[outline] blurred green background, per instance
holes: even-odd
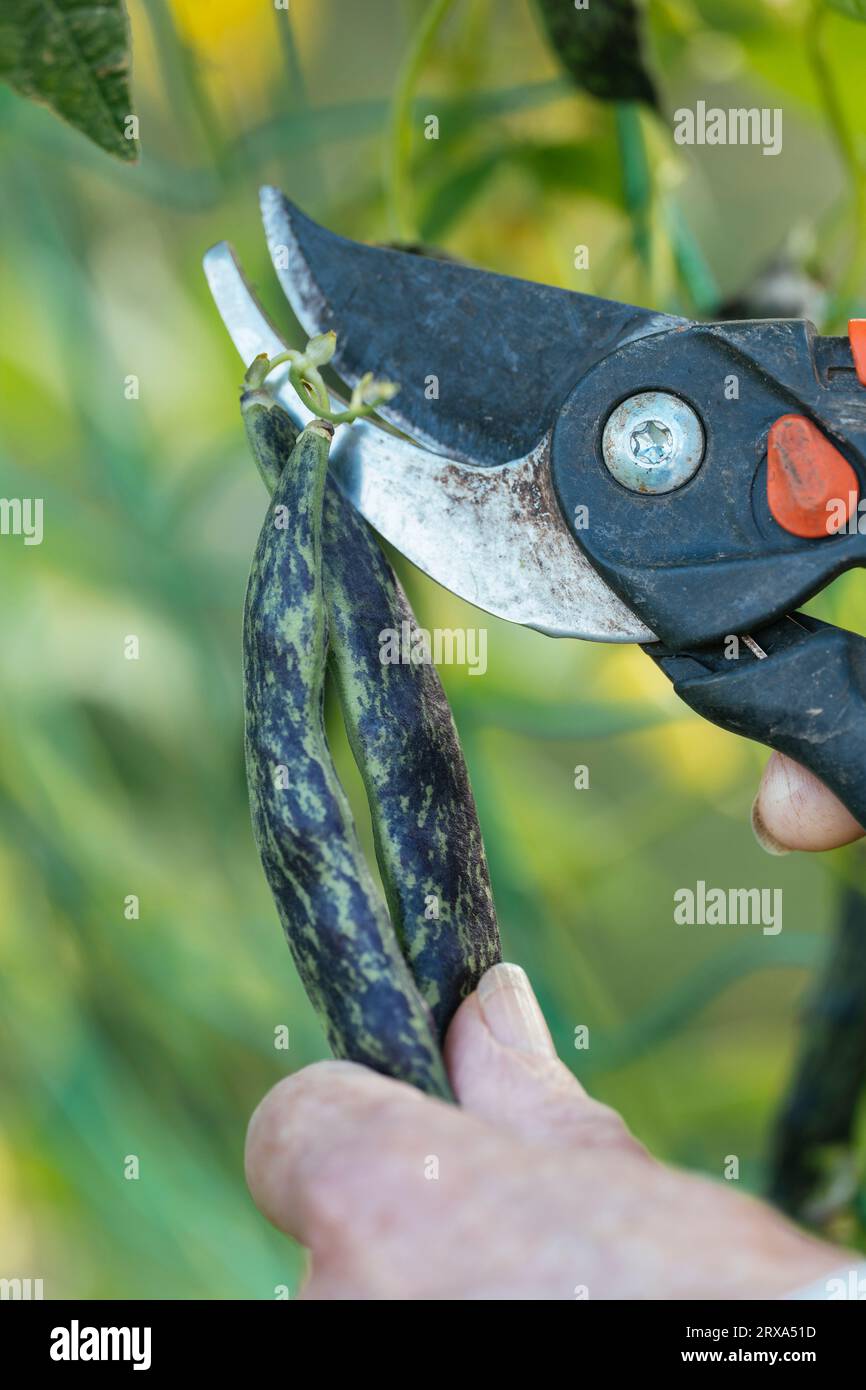
[[[46,1297],[265,1298],[298,1284],[304,1256],[255,1213],[241,1177],[245,1121],[267,1087],[326,1051],[285,946],[250,835],[242,756],[240,620],[246,572],[266,502],[237,417],[240,365],[210,302],[200,266],[207,245],[230,237],[278,322],[295,331],[265,254],[256,187],[274,181],[326,225],[360,240],[420,239],[492,269],[671,310],[709,314],[750,291],[765,265],[781,256],[811,287],[826,330],[862,292],[858,172],[839,132],[866,137],[866,27],[831,14],[815,46],[813,7],[795,0],[651,0],[648,45],[664,115],[612,108],[570,87],[527,0],[457,0],[414,62],[411,41],[427,6],[398,0],[294,0],[287,15],[268,0],[136,0],[130,7],[143,158],[138,168],[118,165],[43,110],[0,88],[4,250],[2,265],[2,494],[45,498],[45,543],[0,542],[4,648],[0,745],[0,1276],[43,1277]],[[858,877],[855,852],[770,859],[754,844],[747,820],[764,752],[692,718],[638,650],[551,641],[480,615],[397,562],[421,623],[489,627],[489,669],[481,680],[443,668],[479,803],[507,955],[531,972],[563,1057],[660,1155],[720,1177],[728,1155],[739,1156],[741,1186],[762,1189],[769,1131],[793,1062],[799,1002],[825,947],[843,882]],[[696,102],[783,107],[784,151],[673,146],[671,112]],[[672,893],[701,879],[711,885],[783,888],[784,931],[771,938],[755,927],[677,927]],[[836,585],[812,610],[858,627],[857,578]],[[333,729],[338,759],[369,843],[365,807],[339,730]],[[426,114],[440,116],[439,141],[417,138]],[[574,269],[574,245],[590,246],[590,270]],[[575,765],[589,765],[590,789],[574,790]],[[589,1025],[590,1050],[575,1051],[574,1029]],[[140,637],[140,660],[124,659],[127,635]],[[277,1026],[290,1028],[290,1051],[274,1050]],[[622,176],[636,151],[644,183]],[[128,1154],[141,1163],[137,1182],[123,1176]],[[138,920],[124,916],[127,895],[141,899]],[[128,376],[139,377],[139,400],[125,398]]]

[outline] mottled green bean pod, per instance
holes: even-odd
[[[324,521],[320,537],[322,580],[329,630],[330,658],[350,742],[367,789],[380,870],[391,912],[393,933],[441,1038],[461,999],[471,992],[483,972],[499,959],[499,939],[482,839],[463,757],[449,707],[435,668],[428,663],[381,664],[380,654],[383,629],[415,628],[414,614],[374,536],[329,479],[324,486]],[[262,478],[271,493],[282,495],[283,468],[298,435],[294,424],[264,389],[247,389],[241,398],[246,431]],[[291,918],[282,910],[291,941]],[[352,830],[353,852],[360,853]]]
[[[334,770],[323,726],[323,695],[327,648],[326,614],[322,580],[322,509],[331,429],[317,421],[301,433],[279,477],[257,547],[248,585],[244,615],[245,751],[254,832],[261,857],[302,981],[323,1022],[333,1051],[442,1096],[450,1094],[431,1014],[416,985],[359,846],[347,800]],[[263,402],[245,401],[247,432],[258,443],[289,433]],[[260,467],[267,481],[274,475],[267,462]]]
[[[467,771],[448,702],[435,667],[429,663],[381,663],[383,630],[415,632],[417,625],[411,607],[370,529],[331,483],[325,493],[324,578],[330,628],[330,655],[349,739],[367,789],[379,866],[394,923],[420,991],[431,1008],[441,1036],[462,999],[474,989],[483,972],[500,959],[499,937],[483,842]]]

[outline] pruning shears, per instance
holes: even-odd
[[[351,387],[371,368],[401,383],[399,396],[379,409],[384,425],[367,420],[336,430],[331,468],[341,490],[374,529],[424,573],[482,610],[553,636],[642,645],[690,707],[720,726],[764,743],[808,766],[866,826],[866,639],[794,611],[846,569],[866,563],[866,537],[859,528],[866,469],[866,320],[852,320],[848,337],[821,336],[805,319],[704,323],[337,236],[309,219],[277,189],[265,187],[260,201],[271,258],[296,318],[309,336],[336,330],[335,371]],[[287,346],[260,307],[229,245],[221,242],[204,257],[208,284],[245,365],[258,355],[278,356]],[[313,418],[289,384],[285,365],[268,378],[273,392],[300,427]]]

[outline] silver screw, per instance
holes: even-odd
[[[702,424],[694,409],[679,397],[667,392],[650,391],[639,393],[622,402],[612,411],[605,424],[602,441],[604,462],[614,478],[630,491],[646,494],[663,494],[679,488],[692,477],[702,462],[705,442]]]

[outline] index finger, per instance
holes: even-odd
[[[782,754],[774,752],[765,767],[752,812],[752,826],[758,842],[770,853],[783,854],[790,850],[821,851],[848,844],[864,835],[864,830],[840,801],[813,773]]]

